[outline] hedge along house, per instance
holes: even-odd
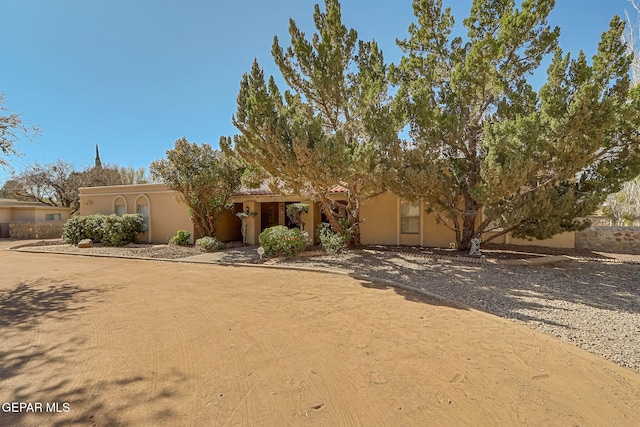
[[[181,200],[180,194],[164,184],[142,184],[117,186],[80,188],[80,215],[139,213],[146,217],[147,229],[140,239],[145,242],[166,243],[180,229],[190,231],[192,241],[202,236],[199,230],[195,229],[186,206]],[[436,220],[435,214],[426,214],[424,203],[406,201],[392,193],[387,192],[362,202],[361,207],[361,238],[363,244],[427,246],[425,247],[448,247],[456,241],[454,232]],[[257,189],[243,189],[233,196],[233,207],[218,220],[215,236],[222,241],[241,241],[243,223],[235,214],[242,212],[248,214],[245,223],[246,243],[253,245],[258,244],[258,236],[266,228],[277,225],[293,226],[286,214],[287,205],[291,203],[309,203],[309,212],[302,215],[304,230],[309,233],[310,240],[317,244],[315,233],[318,224],[326,220],[321,210],[320,203],[303,196],[275,194],[266,187]],[[570,248],[575,248],[575,233],[564,233],[545,240],[532,240],[516,239],[507,234],[496,239],[494,243]],[[330,196],[337,200],[346,200],[346,191],[341,187],[337,186]]]
[[[70,216],[70,209],[68,208],[51,206],[40,202],[22,201],[11,199],[0,199],[0,238],[29,239],[41,239],[60,238],[62,233],[62,227],[64,223]]]

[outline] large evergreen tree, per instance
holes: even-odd
[[[435,211],[441,221],[455,231],[459,248],[469,249],[471,239],[495,227],[502,228],[500,234],[509,232],[518,237],[548,238],[560,232],[582,229],[589,223],[581,218],[595,211],[609,193],[617,191],[623,182],[638,175],[640,162],[639,128],[640,124],[640,90],[630,86],[629,69],[631,60],[621,39],[624,24],[617,16],[612,19],[609,30],[603,34],[597,53],[590,64],[582,51],[574,60],[558,46],[559,28],[549,28],[547,18],[554,5],[554,0],[524,0],[517,8],[513,0],[474,0],[469,17],[463,21],[467,31],[466,38],[452,36],[454,21],[449,8],[444,9],[441,0],[413,0],[417,23],[409,27],[409,38],[398,42],[404,54],[399,66],[391,66],[391,75],[398,86],[397,107],[406,116],[410,137],[389,153],[395,192],[412,199],[422,198],[430,211]],[[553,55],[545,83],[536,93],[529,80],[547,54]]]
[[[309,41],[293,20],[290,21],[291,46],[285,50],[274,37],[272,54],[288,88],[283,95],[271,76],[266,82],[264,74],[258,63],[254,62],[251,72],[243,76],[237,101],[238,107],[232,121],[241,133],[234,138],[236,152],[249,163],[257,164],[269,174],[280,191],[305,193],[319,201],[334,231],[341,233],[350,232],[353,244],[360,244],[359,217],[361,201],[383,191],[382,174],[380,170],[380,147],[397,136],[391,118],[387,92],[387,76],[383,56],[376,43],[359,41],[355,30],[346,28],[341,21],[341,9],[337,0],[325,0],[326,12],[315,6],[314,20],[317,31]],[[337,184],[343,186],[347,192],[346,204],[334,198],[331,191]]]

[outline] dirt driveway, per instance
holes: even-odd
[[[527,327],[479,312],[443,304],[415,293],[337,275],[235,267],[8,252],[0,245],[0,425],[30,426],[274,425],[370,426],[423,425],[640,425],[640,375]]]

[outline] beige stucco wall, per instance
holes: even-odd
[[[35,210],[34,208],[18,208],[14,207],[12,214],[13,215],[12,222],[35,222],[36,219]]]
[[[416,234],[406,234],[400,233],[400,197],[389,192],[383,194],[363,202],[361,206],[361,235],[363,244],[404,245],[438,247],[448,247],[451,242],[455,242],[455,233],[443,225],[437,223],[435,214],[427,214],[424,209],[424,204],[421,204],[420,215],[420,232]]]
[[[52,214],[59,213],[61,216],[61,221],[64,222],[69,218],[70,212],[69,208],[63,208],[44,206],[29,206],[25,207],[15,206],[5,206],[0,208],[0,223],[27,223],[46,222],[46,214]]]
[[[0,223],[8,223],[12,221],[13,215],[12,208],[8,207],[0,207]]]
[[[50,208],[39,208],[35,210],[35,221],[38,222],[48,222],[46,223],[53,222],[51,223],[60,222],[65,222],[70,216],[70,210],[67,208],[56,208],[52,207]],[[46,214],[60,214],[61,220],[59,221],[46,221]]]
[[[423,246],[448,248],[450,244],[456,242],[455,232],[443,224],[438,222],[435,213],[424,215],[423,222]]]
[[[538,240],[538,239],[529,240],[525,239],[518,239],[508,235],[505,239],[505,244],[522,245],[535,246],[559,248],[575,248],[575,233],[571,232],[559,234],[549,239]]]
[[[195,236],[194,229],[186,205],[180,201],[179,194],[163,184],[143,184],[139,185],[80,188],[80,215],[105,214],[115,214],[115,201],[124,199],[126,203],[126,213],[136,213],[137,204],[149,204],[149,230],[140,236],[140,240],[157,243],[165,243],[181,229],[190,231],[192,242]]]
[[[371,244],[394,245],[398,244],[399,217],[398,196],[387,192],[362,202],[360,215],[361,225],[360,223],[361,239],[363,244]]]
[[[232,210],[226,210],[216,222],[216,238],[223,242],[241,240],[241,221]]]

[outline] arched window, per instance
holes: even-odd
[[[119,195],[114,198],[113,203],[113,211],[116,215],[121,216],[127,213],[127,202],[124,196]]]

